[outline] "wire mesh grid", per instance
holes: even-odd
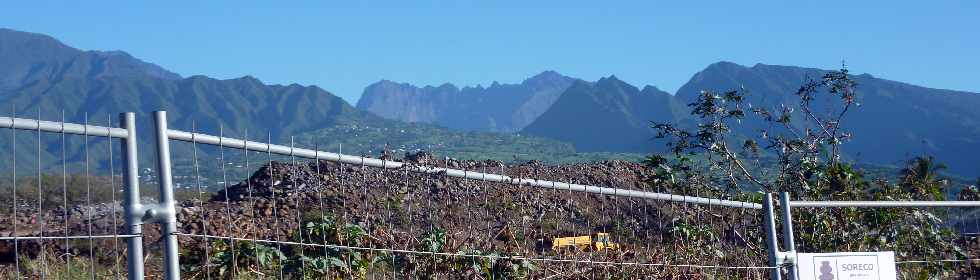
[[[135,159],[135,130],[113,127],[111,118],[102,126],[90,125],[87,115],[73,116],[83,123],[52,122],[17,118],[14,109],[9,118],[0,118],[0,128],[9,128],[1,163],[9,173],[0,176],[0,274],[9,279],[83,278],[90,279],[142,278],[144,262],[149,276],[164,275],[173,278],[171,271],[183,270],[185,278],[348,278],[371,279],[406,278],[467,278],[591,279],[626,278],[749,279],[769,278],[776,267],[767,266],[761,204],[702,198],[706,194],[664,189],[644,182],[642,169],[625,162],[582,164],[543,164],[535,161],[510,165],[494,161],[463,161],[417,153],[395,162],[387,152],[379,158],[345,156],[340,146],[334,153],[299,148],[291,138],[288,146],[272,145],[273,136],[250,137],[246,131],[241,139],[264,138],[260,141],[225,138],[221,127],[217,136],[164,129],[167,148],[171,139],[189,145],[177,158],[185,167],[175,172],[176,198],[160,189],[163,204],[177,202],[177,230],[164,235],[156,224],[143,231],[122,212],[145,214],[144,222],[161,222],[152,211],[169,211],[164,207],[140,204]],[[977,274],[979,217],[975,201],[911,201],[919,207],[893,206],[890,201],[818,202],[793,201],[797,252],[862,251],[895,251],[901,279],[928,277],[969,279]],[[171,250],[167,236],[180,237],[181,268],[171,270],[169,256],[142,255],[143,247]],[[170,161],[161,161],[167,172],[160,171],[161,185],[169,185]],[[126,140],[120,149],[113,144]]]
[[[973,279],[980,274],[980,244],[975,233],[980,223],[977,207],[832,207],[802,208],[792,207],[796,252],[861,252],[894,251],[898,279]]]
[[[73,117],[82,119],[82,124],[66,123],[64,112],[60,122],[39,121],[42,117],[39,112],[36,119],[17,119],[16,110],[12,108],[10,117],[0,119],[6,139],[0,141],[9,146],[0,149],[5,173],[0,176],[0,231],[0,277],[7,279],[44,279],[48,278],[97,279],[118,279],[127,277],[125,248],[126,240],[135,236],[125,233],[120,194],[122,181],[119,173],[122,160],[115,141],[122,134],[121,129],[114,128],[111,117],[91,121],[105,126],[92,125],[87,114]]]
[[[539,162],[511,165],[493,161],[465,161],[435,158],[422,152],[396,164],[388,154],[377,158],[354,157],[337,161],[308,159],[328,158],[314,143],[312,153],[299,153],[294,140],[287,146],[271,146],[272,135],[227,138],[220,127],[217,137],[191,132],[171,131],[176,145],[189,145],[194,158],[178,177],[191,179],[199,196],[178,202],[178,214],[182,276],[192,278],[263,278],[284,279],[317,278],[393,279],[397,278],[532,279],[682,278],[687,279],[763,279],[769,272],[759,230],[762,216],[750,202],[742,208],[685,203],[687,196],[677,195],[677,202],[635,195],[659,191],[644,182],[642,173],[628,163],[544,165]],[[206,169],[216,170],[217,180],[201,174]],[[214,158],[199,158],[205,149],[213,149]],[[605,186],[602,194],[593,193],[595,186]],[[532,180],[551,187],[532,187]],[[503,174],[511,181],[497,180]],[[344,152],[336,146],[335,154]]]

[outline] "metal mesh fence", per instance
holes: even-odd
[[[88,115],[84,116],[82,124],[65,123],[63,113],[60,122],[39,121],[40,115],[35,119],[16,118],[13,109],[10,117],[0,119],[0,128],[7,128],[4,143],[10,146],[0,149],[6,168],[0,184],[0,277],[7,279],[86,278],[97,279],[126,277],[126,241],[136,235],[127,234],[123,227],[121,185],[122,157],[115,140],[126,137],[127,130],[112,127],[111,117],[94,122],[105,126],[90,125]],[[73,149],[82,151],[70,158],[68,151]]]
[[[435,158],[429,153],[416,153],[397,160],[387,153],[378,158],[344,155],[341,147],[274,145],[270,134],[227,137],[221,128],[213,135],[167,129],[165,114],[157,113],[158,171],[144,175],[143,182],[157,181],[159,200],[140,196],[134,116],[128,113],[116,128],[111,119],[92,126],[86,115],[81,124],[9,117],[0,119],[0,128],[7,128],[7,146],[0,151],[8,167],[0,178],[0,272],[7,279],[83,278],[88,279],[150,278],[179,279],[293,279],[318,278],[371,279],[607,279],[611,278],[686,279],[762,279],[779,277],[778,247],[771,243],[787,236],[774,233],[776,227],[764,219],[772,204],[743,202],[689,190],[667,190],[646,182],[645,169],[634,163],[613,161],[587,164],[508,163]],[[789,250],[798,252],[895,251],[901,280],[925,277],[969,279],[977,274],[977,234],[980,223],[975,201],[945,202],[808,202],[787,200],[779,205],[795,211],[779,222],[796,224]],[[172,143],[181,154],[169,155]]]
[[[980,251],[976,234],[979,223],[977,214],[978,202],[974,201],[919,202],[911,201],[867,201],[845,202],[791,201],[790,205],[793,210],[792,218],[795,241],[795,250],[799,252],[861,252],[894,251],[899,279],[973,279],[980,274]]]
[[[177,203],[182,276],[203,279],[233,277],[386,279],[390,278],[585,279],[627,278],[764,279],[768,273],[760,233],[759,204],[659,193],[643,181],[643,174],[623,175],[633,171],[621,163],[562,165],[527,164],[511,165],[490,161],[461,161],[418,154],[410,161],[350,156],[289,145],[272,145],[269,134],[255,142],[246,134],[240,139],[196,133],[168,130],[168,138],[190,146],[194,157],[185,173],[173,176],[187,179],[200,196]],[[220,169],[220,180],[201,176],[201,169]],[[235,169],[257,170],[246,178],[228,178],[228,174],[243,174]],[[198,158],[203,149],[217,149],[216,158]]]

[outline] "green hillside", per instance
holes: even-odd
[[[155,156],[151,148],[153,110],[167,110],[171,129],[193,130],[216,135],[221,128],[226,136],[243,137],[247,131],[251,140],[287,143],[292,135],[308,147],[318,144],[330,148],[344,144],[345,152],[378,155],[387,143],[394,151],[433,150],[441,155],[467,158],[581,160],[571,145],[547,139],[508,134],[461,132],[432,125],[412,124],[388,120],[357,109],[338,97],[316,86],[286,85],[268,85],[253,77],[222,80],[201,76],[181,77],[158,66],[138,60],[122,52],[81,51],[67,46],[48,36],[0,28],[0,57],[6,62],[0,66],[3,82],[0,86],[0,115],[61,121],[62,113],[68,122],[83,122],[87,113],[90,123],[118,125],[116,113],[137,111],[141,149],[140,159],[144,167],[151,167]],[[61,137],[55,134],[42,134],[40,152],[36,144],[37,136],[30,132],[19,131],[16,135],[17,141],[16,157],[22,174],[36,168],[38,156],[44,169],[59,170],[62,154]],[[71,165],[70,172],[79,171],[85,158],[83,136],[65,138],[67,160]],[[97,170],[105,170],[108,165],[109,146],[100,139],[93,138],[89,144],[91,161]],[[174,161],[180,163],[191,162],[193,146],[176,144],[173,149]],[[0,136],[0,158],[9,159],[12,146],[10,133]],[[199,158],[209,161],[217,157],[216,149],[201,148]],[[9,169],[12,160],[1,160],[0,168]],[[615,155],[584,155],[597,158],[620,157]],[[116,161],[118,167],[118,145],[113,145]]]

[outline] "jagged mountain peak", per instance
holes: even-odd
[[[386,118],[405,121],[432,123],[463,130],[515,132],[532,121],[552,104],[576,79],[564,76],[554,71],[544,71],[536,75],[526,79],[521,84],[510,84],[494,81],[488,86],[481,85],[467,86],[461,89],[449,83],[437,87],[431,86],[417,87],[406,84],[387,85],[373,84],[367,87],[358,102],[357,107]]]
[[[612,92],[610,91],[620,92],[624,94],[631,94],[639,92],[638,88],[620,79],[614,75],[610,75],[609,77],[600,78],[595,84],[596,87],[602,89],[606,92]]]
[[[536,90],[547,90],[553,88],[566,88],[578,79],[569,77],[552,70],[546,70],[523,81],[521,84]]]
[[[398,82],[386,79],[382,79],[367,86],[367,88],[418,88],[411,84],[402,82]]]
[[[600,79],[594,83],[577,81],[564,92],[554,105],[528,126],[521,133],[552,138],[573,143],[578,151],[649,152],[656,150],[656,144],[650,140],[653,136],[649,126],[649,121],[669,122],[673,121],[674,109],[673,99],[666,93],[649,86],[645,87],[642,93],[634,86],[619,79],[614,75]],[[574,123],[574,129],[569,129],[568,124]]]
[[[727,61],[720,61],[708,65],[700,72],[719,73],[717,72],[731,73],[735,73],[747,71],[827,71],[820,69],[786,65],[769,64],[761,63],[756,63],[751,66],[747,66],[733,62]]]
[[[524,80],[522,83],[527,84],[537,83],[544,82],[550,82],[568,79],[571,79],[568,77],[563,75],[556,71],[552,70],[546,70]]]
[[[254,76],[250,75],[245,75],[234,80],[246,81],[245,82],[257,83],[261,84],[263,82]]]
[[[447,82],[435,87],[429,86],[424,87],[427,88],[433,88],[441,91],[445,91],[452,92],[454,93],[459,91],[459,89],[456,85]]]
[[[612,83],[627,83],[620,79],[614,74],[611,75],[607,77],[603,77],[598,80],[598,83],[605,83],[603,82]]]

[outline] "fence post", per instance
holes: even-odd
[[[768,246],[769,265],[775,267],[771,271],[771,280],[781,280],[781,272],[779,267],[779,254],[780,256],[779,247],[777,241],[777,232],[775,227],[774,212],[772,202],[773,198],[771,193],[766,193],[764,197],[763,204],[764,225],[765,229],[767,248]]]
[[[156,127],[156,142],[158,157],[158,176],[160,196],[159,205],[163,216],[161,220],[161,237],[164,242],[164,250],[163,254],[165,279],[170,280],[175,280],[180,279],[180,272],[178,254],[178,247],[176,226],[175,199],[174,201],[170,156],[170,150],[167,119],[165,111],[154,111],[154,119]]]
[[[124,198],[122,208],[124,209],[127,234],[133,235],[127,239],[127,279],[134,280],[140,280],[144,279],[144,275],[142,227],[142,223],[140,217],[128,214],[137,212],[140,207],[140,198],[138,174],[138,163],[137,144],[135,120],[135,113],[129,112],[119,115],[121,127],[127,130],[127,135],[121,142],[121,149],[124,162],[123,178],[124,180],[123,186]]]
[[[780,195],[780,202],[782,211],[783,227],[783,245],[789,252],[791,254],[795,253],[795,243],[794,239],[792,215],[789,201],[791,200],[788,192],[782,192]],[[792,265],[788,266],[788,280],[797,280],[797,266],[794,257]]]

